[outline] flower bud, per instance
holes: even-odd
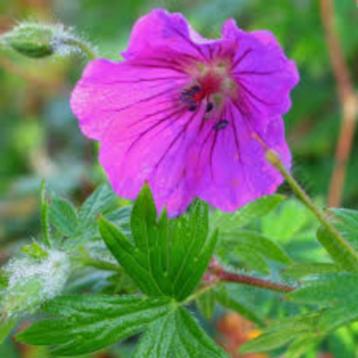
[[[90,45],[85,41],[77,36],[71,29],[66,29],[63,25],[59,24],[50,25],[27,22],[19,24],[3,36],[3,39],[7,45],[16,51],[30,58],[43,58],[52,55],[57,55],[64,56],[74,53],[78,53],[90,57],[94,57],[94,52]]]
[[[53,30],[51,27],[37,24],[25,23],[17,26],[11,31],[5,35],[5,39],[7,42],[13,49],[26,56],[34,58],[40,58],[49,56],[54,53],[53,42]]]

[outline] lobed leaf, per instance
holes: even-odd
[[[148,324],[162,316],[172,309],[169,298],[143,298],[136,296],[124,296],[120,297],[100,295],[90,296],[66,296],[55,299],[45,306],[45,311],[54,314],[56,318],[43,320],[35,323],[29,328],[17,335],[17,339],[21,342],[36,345],[49,345],[54,346],[53,351],[56,355],[69,356],[83,354],[99,350],[120,340],[143,331]]]
[[[49,218],[52,225],[54,225],[57,230],[65,236],[69,237],[75,235],[78,228],[79,223],[77,214],[76,210],[72,204],[68,201],[59,197],[56,197],[52,199],[49,210]]]
[[[142,338],[135,352],[134,358],[153,358],[162,357],[185,358],[210,357],[211,358],[222,358],[227,357],[223,350],[218,347],[206,334],[192,317],[185,309],[180,307],[175,311],[168,314],[158,319],[150,325],[148,330]]]
[[[171,296],[180,301],[186,298],[196,287],[206,269],[214,250],[217,238],[217,232],[208,237],[208,206],[200,202],[195,203],[188,214],[169,221],[165,211],[158,220],[155,207],[149,188],[145,186],[139,195],[134,205],[131,217],[131,225],[132,239],[128,238],[114,225],[104,218],[100,218],[99,225],[100,232],[109,249],[129,276],[133,279],[143,292],[150,296]]]

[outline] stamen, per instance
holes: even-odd
[[[182,91],[180,98],[182,102],[184,102],[187,106],[189,111],[193,112],[197,110],[199,102],[200,102],[202,89],[199,85],[193,85],[193,86]]]
[[[224,119],[219,120],[217,123],[214,124],[213,129],[216,131],[221,130],[225,128],[226,128],[229,123],[228,120]]]

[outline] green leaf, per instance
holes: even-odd
[[[264,216],[277,207],[278,204],[284,200],[284,196],[276,194],[275,195],[265,196],[250,203],[243,207],[235,213],[228,214],[217,210],[211,216],[210,220],[213,228],[220,227],[220,232],[226,232],[240,228],[247,225],[255,220]]]
[[[275,211],[273,211],[263,218],[261,225],[263,234],[268,237],[277,238],[281,242],[286,242],[292,238],[305,228],[312,224],[312,221],[315,222],[311,213],[304,205],[297,200],[293,199],[285,200]]]
[[[309,350],[310,346],[317,344],[317,336],[314,334],[306,334],[308,335],[303,335],[298,338],[291,343],[285,353],[285,358],[298,358],[302,357],[304,353],[305,353]]]
[[[350,271],[358,271],[358,254],[351,250],[348,243],[344,245],[339,245],[336,238],[327,230],[322,226],[317,230],[317,239],[326,250],[334,261],[343,269]]]
[[[83,354],[96,351],[125,338],[136,334],[144,330],[148,324],[166,314],[173,309],[168,298],[143,298],[135,296],[124,296],[120,297],[100,295],[90,296],[64,296],[56,299],[47,304],[44,309],[56,318],[39,321],[35,323],[29,328],[17,335],[17,339],[21,342],[36,345],[55,345],[53,352],[57,355],[67,356]]]
[[[230,294],[226,288],[222,287],[221,289],[216,291],[216,298],[219,303],[223,306],[238,313],[242,316],[251,321],[255,323],[261,327],[265,325],[263,319],[261,318],[255,313],[253,308],[249,307],[244,303],[240,301],[240,297]]]
[[[41,209],[41,226],[42,238],[45,244],[49,246],[50,246],[50,240],[49,221],[49,217],[48,210],[49,212],[48,203],[46,189],[46,182],[42,180],[41,185],[40,191]]]
[[[196,304],[199,310],[204,317],[209,320],[212,318],[214,312],[216,299],[216,293],[211,290],[209,290],[196,299]]]
[[[21,248],[21,252],[27,255],[28,256],[38,260],[44,259],[48,257],[48,252],[40,245],[36,242],[31,243],[33,244],[26,245]]]
[[[341,270],[339,266],[331,263],[306,263],[294,263],[290,265],[284,269],[284,275],[294,278],[301,278],[307,276],[327,273],[331,273],[338,272]]]
[[[338,273],[332,274],[322,275],[313,280],[306,282],[304,286],[286,295],[293,300],[311,304],[324,305],[335,305],[354,301],[358,303],[358,274],[350,273]]]
[[[319,315],[315,314],[308,314],[304,315],[293,317],[276,321],[272,324],[258,337],[248,342],[241,346],[240,351],[241,353],[260,352],[266,352],[281,347],[296,339],[301,339],[314,331],[314,325]],[[318,335],[316,335],[317,339]]]
[[[54,197],[50,205],[49,216],[51,224],[55,226],[57,230],[65,236],[70,237],[75,235],[78,228],[79,223],[76,210],[70,202],[64,199],[58,197]]]
[[[235,253],[235,258],[240,258],[246,268],[267,274],[270,272],[268,261],[270,260],[285,264],[293,262],[283,249],[273,241],[257,232],[253,231],[239,229],[234,232],[219,233],[221,238],[220,243],[221,252],[219,251],[220,256],[225,260],[230,254]]]
[[[93,193],[89,196],[81,207],[78,215],[81,228],[85,229],[89,226],[95,225],[97,218],[99,214],[105,214],[118,207],[118,199],[116,196],[107,184],[105,184],[96,189]]]
[[[194,204],[188,214],[169,221],[165,212],[157,219],[155,206],[149,188],[145,186],[136,200],[131,217],[131,223],[132,241],[128,238],[115,226],[102,217],[99,222],[100,232],[109,249],[129,276],[133,279],[143,292],[151,296],[161,296],[165,295],[173,297],[180,301],[186,298],[196,287],[207,267],[215,246],[218,234],[208,235],[208,206],[200,202]]]
[[[0,321],[0,346],[2,343],[7,337],[11,331],[15,326],[17,323],[17,319],[14,318],[10,319]]]
[[[185,358],[210,357],[211,358],[223,358],[227,356],[205,333],[187,311],[180,307],[179,309],[164,316],[152,323],[149,328],[142,338],[138,347],[134,354],[134,358],[156,358],[160,357]]]
[[[358,211],[349,209],[330,209],[334,214],[336,219],[334,223],[338,229],[347,240],[351,243],[354,248],[358,251]]]

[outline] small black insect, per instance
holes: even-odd
[[[213,103],[212,102],[208,102],[206,106],[206,113],[211,112],[214,107]]]
[[[226,128],[229,123],[228,120],[224,119],[219,120],[218,122],[214,124],[213,129],[217,131]]]

